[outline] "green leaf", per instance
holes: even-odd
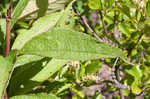
[[[129,70],[127,70],[127,74],[128,73],[134,77],[136,81],[137,80],[140,80],[143,74],[142,75],[142,71],[141,71],[139,66],[134,66]]]
[[[140,85],[136,79],[132,84],[131,87],[132,92],[136,94],[138,94],[143,90],[141,89],[140,89],[139,85]]]
[[[65,8],[65,4],[69,1],[67,0],[43,0],[45,1],[41,0],[29,0],[29,1],[28,5],[27,5],[19,18],[27,17],[28,15],[29,20],[31,17],[31,19],[43,16],[44,15],[46,15],[54,13],[59,11]]]
[[[90,74],[95,73],[99,70],[103,63],[99,61],[96,61],[92,62],[92,63],[87,65],[85,69],[86,74]]]
[[[119,30],[129,38],[130,37],[130,33],[129,28],[126,24],[119,24]]]
[[[0,48],[3,44],[5,39],[6,31],[6,20],[2,18],[0,20]]]
[[[19,2],[16,7],[12,14],[11,24],[11,28],[12,28],[14,24],[15,24],[18,19],[18,18],[21,14],[24,9],[28,3],[29,0],[19,0]]]
[[[16,56],[16,51],[11,51],[13,52],[10,52],[9,56],[8,56],[5,58],[4,59],[1,55],[0,58],[1,62],[0,63],[0,75],[1,73],[0,80],[0,99],[2,98],[3,94],[8,82],[9,77],[13,67],[13,63],[15,62]]]
[[[101,0],[90,0],[88,4],[89,8],[90,8],[94,10],[100,10],[101,8]]]
[[[51,94],[29,94],[27,95],[21,95],[12,97],[9,99],[61,99],[56,96]]]
[[[32,28],[29,30],[23,33],[22,33],[18,36],[17,37],[13,45],[12,49],[15,49],[20,50],[26,42],[32,39],[33,37],[38,35],[42,33],[42,32],[46,32],[47,31],[51,28],[55,26],[57,22],[60,17],[61,13],[54,13],[49,15],[39,18],[35,23],[34,23]]]
[[[120,57],[123,59],[125,59],[125,57],[121,50],[118,48],[116,48],[105,43],[97,43],[99,42],[90,36],[83,33],[77,32],[70,29],[60,28],[53,28],[55,29],[51,29],[51,31],[47,32],[35,37],[31,40],[27,42],[21,50],[20,52],[23,54],[28,54],[44,56],[48,57],[52,57],[60,59],[65,59],[78,60],[82,60],[97,59],[101,57],[108,58]]]
[[[69,61],[67,60],[53,59],[52,59],[43,69],[32,78],[30,79],[33,81],[42,82],[46,80],[51,76],[63,66]]]
[[[67,21],[71,21],[72,17],[70,19],[71,14],[73,14],[72,4],[76,1],[74,0],[67,6],[67,8],[63,11],[62,12],[60,19],[58,21],[56,26],[64,27],[64,26],[66,22]]]
[[[146,13],[149,18],[150,16],[150,1],[148,1],[146,7]]]
[[[23,56],[19,56],[17,59],[15,64],[14,65],[15,68],[29,63],[35,61],[41,60],[43,57],[34,55],[21,55]]]
[[[103,6],[104,7],[108,7],[106,8],[112,7],[112,6],[114,2],[114,0],[100,0]]]
[[[39,59],[37,58],[36,62],[34,58],[32,62],[30,59],[30,62],[25,62],[24,64],[24,62],[15,68],[15,69],[12,75],[9,86],[8,95],[11,96],[23,94],[28,92],[32,90],[32,88],[33,88],[38,85],[42,83],[34,81],[31,80],[32,76],[33,77],[42,70],[51,59],[49,58],[45,58]],[[28,56],[27,59],[29,59]]]

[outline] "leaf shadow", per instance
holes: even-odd
[[[2,30],[0,25],[0,51],[1,49],[0,54],[2,55],[3,54],[3,50],[4,40],[4,32],[3,34]]]
[[[48,4],[49,6],[48,1],[49,0],[36,0],[36,4],[39,9],[38,12],[38,17],[41,17],[45,15],[47,10],[48,10]]]
[[[29,63],[19,66],[16,68],[15,69],[11,78],[8,88],[8,95],[9,97],[17,95],[22,95],[22,94],[30,92],[34,87],[41,84],[41,82],[32,81],[31,78],[33,77],[44,68],[43,63],[50,61],[50,58],[44,58],[42,59],[37,61],[33,61]]]

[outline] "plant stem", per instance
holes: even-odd
[[[103,29],[106,35],[108,34],[108,33],[104,20],[104,18],[101,11],[99,11],[99,12],[101,19],[103,27]]]
[[[7,10],[6,23],[6,43],[5,48],[4,57],[8,56],[10,49],[10,26],[11,22],[10,24],[11,16],[11,8],[10,6],[8,10]]]
[[[8,7],[6,18],[6,42],[4,54],[3,56],[5,57],[8,56],[10,49],[10,35],[11,27],[10,29],[11,21],[11,9],[13,0],[10,0],[9,9]],[[4,95],[3,99],[8,99],[7,89],[6,89],[5,88]],[[6,87],[7,88],[7,85]]]

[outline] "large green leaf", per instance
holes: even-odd
[[[35,37],[31,40],[27,42],[21,50],[20,52],[23,54],[32,54],[49,57],[52,57],[60,59],[65,59],[78,60],[82,60],[97,59],[101,57],[108,58],[120,57],[124,59],[125,59],[125,57],[121,50],[118,48],[116,48],[105,43],[100,43],[92,37],[83,33],[77,32],[70,29],[60,28],[53,28],[55,29],[51,29],[51,31],[47,32]]]
[[[0,57],[1,62],[0,63],[0,75],[1,73],[0,80],[0,99],[2,98],[4,91],[7,85],[8,80],[13,67],[13,64],[16,58],[16,51],[12,51],[9,55],[8,57],[4,58],[1,56]]]
[[[11,29],[15,23],[18,19],[18,18],[21,14],[24,9],[28,3],[29,0],[20,0],[12,14],[11,25]]]
[[[56,96],[51,94],[30,94],[28,95],[23,95],[11,97],[10,99],[61,99]]]

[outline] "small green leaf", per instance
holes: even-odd
[[[141,71],[139,66],[134,66],[129,70],[126,71],[136,79],[134,80],[140,80],[143,74],[142,75],[142,71]]]
[[[21,95],[12,97],[9,99],[61,99],[56,96],[51,94],[46,94],[42,93],[44,94],[35,94]]]
[[[124,96],[129,96],[130,92],[129,90],[124,90],[126,89],[122,90]]]
[[[90,74],[95,73],[99,70],[103,63],[99,61],[96,61],[92,62],[92,63],[87,65],[85,69],[86,74]]]
[[[101,8],[101,0],[90,0],[88,4],[89,8],[90,8],[94,10],[100,10]]]
[[[120,57],[123,59],[125,59],[125,57],[121,50],[121,49],[113,47],[108,44],[104,43],[99,43],[97,40],[90,36],[83,33],[77,32],[70,29],[60,28],[53,28],[55,29],[51,29],[51,31],[47,32],[35,37],[24,45],[20,52],[23,54],[28,54],[44,56],[57,58],[60,59],[65,59],[78,60],[82,60],[97,59],[101,57],[108,58]]]
[[[138,94],[143,90],[141,89],[140,89],[139,85],[141,84],[137,83],[139,82],[135,80],[132,84],[131,87],[132,92],[136,94]]]
[[[129,28],[126,24],[119,24],[119,30],[129,38],[130,37],[130,33]]]

